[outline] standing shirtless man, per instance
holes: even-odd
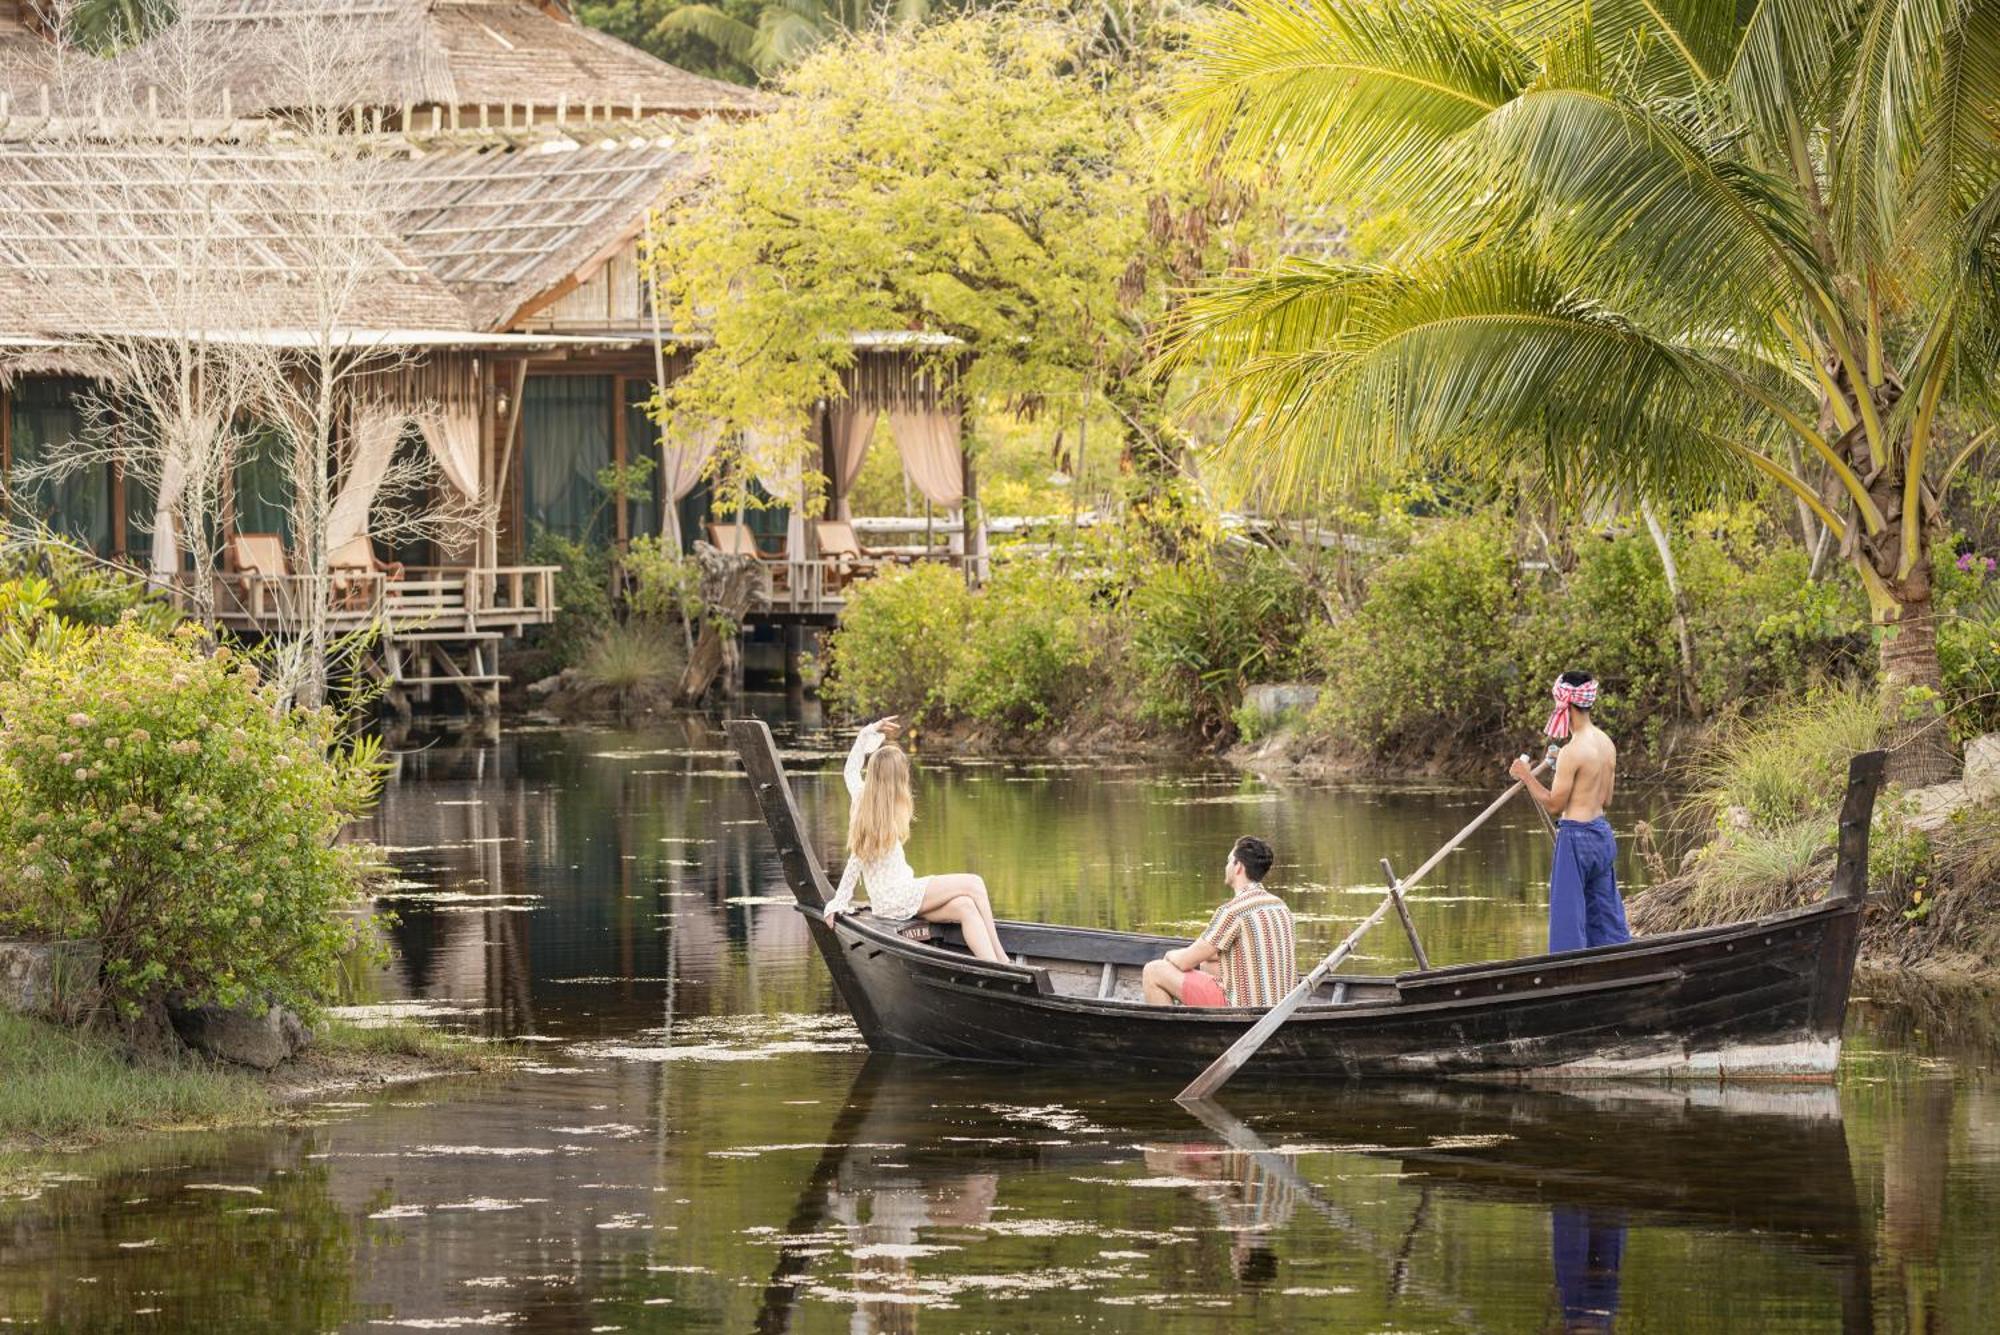
[[[1590,712],[1598,696],[1598,685],[1588,672],[1564,672],[1551,689],[1556,706],[1545,731],[1551,738],[1565,742],[1558,754],[1553,784],[1545,787],[1533,774],[1527,756],[1516,759],[1508,770],[1546,810],[1559,816],[1551,879],[1548,951],[1553,953],[1626,942],[1631,939],[1615,879],[1616,838],[1604,814],[1615,784],[1616,748],[1609,736],[1594,725]]]

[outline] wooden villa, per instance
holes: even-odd
[[[654,534],[709,541],[771,562],[776,596],[752,620],[830,625],[849,582],[885,561],[942,557],[979,569],[984,533],[976,525],[952,548],[868,551],[847,524],[847,497],[884,413],[910,479],[952,527],[975,504],[976,478],[961,446],[961,405],[924,369],[938,358],[937,340],[918,333],[858,334],[846,398],[819,406],[808,443],[828,481],[827,519],[811,523],[798,506],[715,516],[702,474],[718,433],[685,424],[663,433],[645,406],[686,367],[688,352],[662,345],[638,262],[645,232],[698,189],[703,178],[702,117],[754,115],[762,95],[683,72],[576,23],[557,0],[194,0],[182,17],[217,53],[252,44],[239,35],[292,15],[392,26],[402,55],[365,71],[365,101],[342,119],[370,160],[375,250],[369,282],[347,314],[348,337],[398,348],[413,433],[401,448],[430,449],[440,480],[482,516],[464,544],[418,543],[392,551],[369,541],[364,516],[342,623],[380,622],[385,636],[378,664],[398,705],[422,704],[440,690],[484,709],[497,699],[499,644],[553,615],[550,569],[526,564],[537,533],[606,544]],[[88,366],[69,354],[145,303],[83,299],[65,275],[83,227],[101,252],[113,231],[144,256],[151,225],[129,181],[148,156],[198,137],[216,199],[264,282],[233,336],[278,341],[299,335],[283,295],[300,287],[286,260],[284,189],[309,149],[294,133],[282,92],[255,60],[223,61],[228,97],[208,118],[168,115],[144,81],[146,45],[118,59],[129,110],[90,113],[34,86],[52,64],[30,0],[0,0],[0,475],[10,481],[81,432]],[[228,623],[250,634],[283,634],[297,610],[281,569],[191,571],[160,535],[157,498],[108,462],[48,484],[8,486],[13,519],[38,518],[96,551],[176,579],[220,578]],[[226,532],[275,542],[230,544],[230,566],[283,564],[285,535],[268,463],[249,460],[230,483]],[[610,506],[596,481],[602,468],[644,456],[657,460],[650,493]],[[758,480],[780,500],[800,486],[795,464]]]

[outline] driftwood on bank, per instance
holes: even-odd
[[[678,703],[691,706],[699,703],[720,675],[726,691],[732,690],[739,679],[740,645],[737,631],[752,606],[769,601],[771,589],[768,567],[754,557],[728,555],[704,541],[694,543],[694,558],[700,570],[700,597],[703,620],[700,633],[674,694]]]

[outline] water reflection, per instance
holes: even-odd
[[[521,734],[496,747],[409,755],[371,833],[399,850],[389,962],[369,980],[376,1001],[487,1033],[533,1036],[528,1064],[507,1077],[327,1101],[294,1126],[243,1134],[146,1137],[99,1155],[64,1159],[32,1198],[0,1202],[0,1321],[60,1330],[450,1328],[821,1331],[1352,1329],[1407,1331],[1983,1331],[2000,1226],[2000,1097],[1972,1058],[1931,1056],[1931,1019],[1858,1031],[1843,1089],[1532,1089],[1419,1085],[1231,1089],[1227,1109],[1200,1118],[1171,1103],[1171,1087],[869,1058],[834,1003],[739,775],[711,729],[688,732]],[[979,864],[1008,914],[1132,928],[1199,921],[1213,897],[1214,849],[1245,827],[1272,832],[1311,940],[1331,940],[1371,906],[1375,857],[1413,863],[1460,824],[1475,795],[1324,789],[1281,793],[1213,770],[961,764],[927,768],[915,859]],[[1415,906],[1432,952],[1446,962],[1530,949],[1539,936],[1546,837],[1527,812],[1481,838]],[[841,798],[833,746],[797,728],[783,736],[809,822],[831,855]],[[1401,940],[1384,933],[1377,967],[1397,967]]]
[[[384,903],[397,913],[389,965],[371,981],[371,1001],[407,1003],[490,1034],[614,1034],[653,1021],[671,962],[683,1015],[821,1008],[833,1002],[747,785],[719,729],[688,719],[668,731],[513,732],[496,747],[451,744],[401,756],[401,775],[365,834],[395,851],[401,878]],[[1413,866],[1454,832],[1487,795],[1450,790],[1344,787],[1280,791],[1229,770],[1093,763],[997,763],[963,760],[922,765],[911,857],[921,865],[977,865],[1006,917],[1192,935],[1220,897],[1218,852],[1248,829],[1268,834],[1281,855],[1272,880],[1295,906],[1302,952],[1331,947],[1379,898],[1379,857]],[[1546,834],[1524,807],[1486,827],[1442,868],[1412,907],[1432,957],[1446,963],[1538,950],[1544,929]],[[776,731],[809,827],[824,859],[837,866],[846,799],[837,775],[844,739],[809,726],[781,723]],[[1355,966],[1369,972],[1408,967],[1408,946],[1398,933],[1372,936]],[[1650,809],[1642,797],[1620,819],[1637,820]]]

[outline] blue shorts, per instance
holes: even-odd
[[[1564,820],[1558,826],[1551,879],[1548,950],[1552,953],[1625,942],[1631,939],[1615,879],[1616,839],[1608,821],[1601,817],[1587,822]]]

